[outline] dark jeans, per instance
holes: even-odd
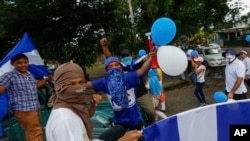
[[[194,92],[194,94],[200,103],[206,103],[205,97],[203,91],[203,87],[205,83],[206,82],[200,83],[201,82],[196,82],[196,86]]]
[[[188,75],[191,71],[192,73],[192,61],[190,60],[188,60],[188,64],[187,69]]]
[[[110,128],[103,133],[97,138],[104,141],[116,141],[126,133],[127,131],[135,129],[140,130],[141,130],[142,124],[142,122],[140,122],[137,126],[133,127],[125,126],[127,125],[117,124],[115,125]]]

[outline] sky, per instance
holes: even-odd
[[[250,13],[250,0],[231,0],[230,4],[229,5],[232,3],[238,2],[242,2],[245,9],[246,10],[242,11],[240,15],[244,15],[248,13],[249,11]],[[229,1],[230,0],[228,0],[228,1]]]
[[[247,5],[246,11],[245,9],[242,13],[243,14],[248,14],[246,13],[250,12],[250,0],[240,0],[245,4],[243,5]]]

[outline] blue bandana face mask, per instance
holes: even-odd
[[[110,76],[113,77],[111,76],[115,77],[123,75],[122,74],[122,68],[114,68],[112,69],[108,69],[106,72],[110,78]]]
[[[129,57],[125,57],[121,59],[121,62],[125,65],[127,66],[131,64],[132,62],[132,57],[128,56]]]
[[[119,106],[123,107],[123,108],[128,106],[129,102],[126,91],[126,88],[123,81],[122,72],[122,68],[113,68],[115,69],[111,69],[107,70],[108,77],[107,80],[108,87],[109,93],[111,97],[111,103],[114,104],[114,103]]]

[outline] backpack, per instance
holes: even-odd
[[[193,84],[196,84],[197,80],[197,76],[195,72],[193,71],[189,73],[189,75],[190,79]]]

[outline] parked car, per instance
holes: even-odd
[[[226,61],[225,57],[222,56],[222,52],[223,52],[221,48],[218,44],[214,43],[212,43],[206,46],[199,45],[196,49],[198,53],[198,54],[204,58],[204,65],[207,67],[215,67],[224,66],[226,65]]]

